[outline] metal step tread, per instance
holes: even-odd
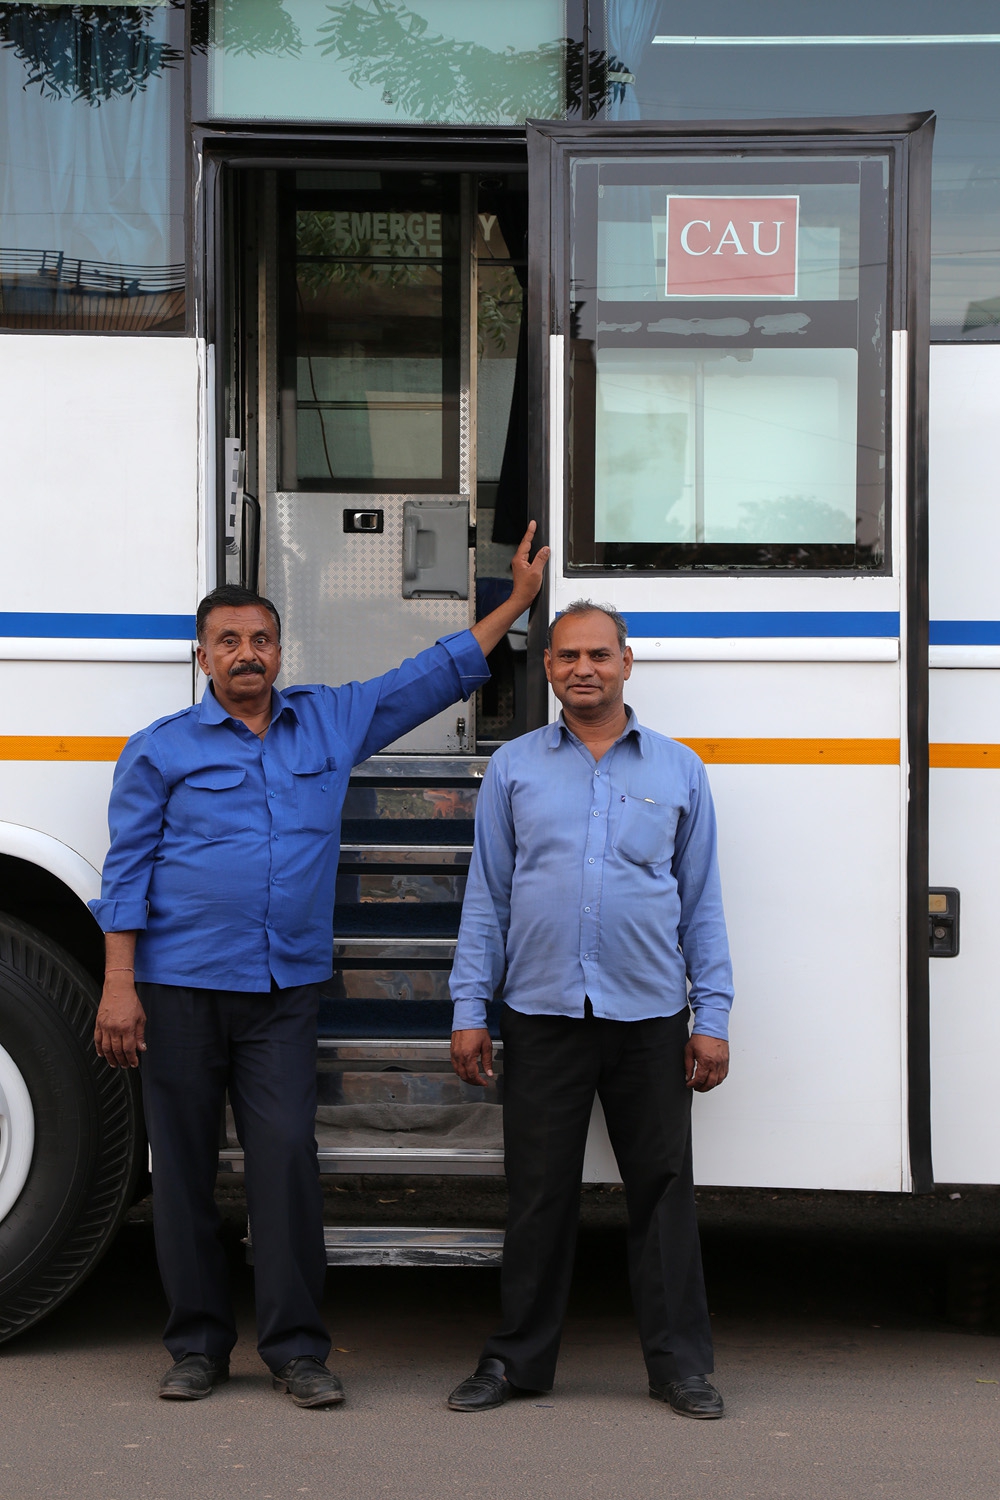
[[[480,1267],[500,1265],[505,1231],[499,1229],[453,1228],[443,1227],[427,1228],[384,1226],[324,1226],[324,1233],[327,1265],[462,1266]],[[245,1241],[247,1262],[253,1263],[252,1237],[248,1231]]]

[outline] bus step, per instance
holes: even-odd
[[[324,1233],[327,1265],[403,1266],[492,1266],[501,1264],[504,1231],[497,1229],[392,1227],[387,1226],[367,1227],[325,1226]],[[253,1263],[252,1240],[249,1231],[245,1241],[247,1262]]]

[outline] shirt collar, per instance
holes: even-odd
[[[644,737],[645,733],[630,705],[625,704],[627,719],[626,727],[614,744],[619,744],[632,736],[641,755],[645,755]],[[549,726],[547,742],[548,748],[556,750],[565,739],[577,740],[577,738],[567,726],[561,710],[558,719]]]
[[[204,724],[219,724],[229,722],[236,722],[216,698],[210,679],[206,685],[199,709],[199,721]],[[284,713],[296,719],[295,711],[291,701],[275,687],[272,687],[272,706],[271,725]]]

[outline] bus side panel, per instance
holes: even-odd
[[[944,1182],[1000,1184],[1000,1113],[993,1062],[1000,1052],[1000,929],[996,908],[1000,873],[1000,647],[991,644],[1000,615],[997,561],[1000,553],[1000,346],[936,346],[931,351],[930,525],[931,715],[930,879],[933,885],[958,887],[961,897],[961,947],[957,958],[931,958],[933,1159],[935,1179]],[[967,638],[967,647],[934,647],[935,637]],[[934,666],[946,658],[965,665]]]
[[[679,738],[735,738],[749,744],[748,763],[708,764],[719,824],[720,863],[737,988],[732,1021],[732,1069],[724,1087],[695,1102],[695,1171],[700,1184],[899,1191],[904,1181],[900,965],[899,765],[888,764],[788,764],[796,738],[892,742],[900,736],[895,663],[638,663],[626,693],[640,720]],[[777,762],[751,763],[770,745]]]
[[[199,521],[199,371],[196,340],[167,338],[23,336],[0,335],[0,444],[6,480],[0,505],[0,690],[5,706],[0,765],[0,819],[48,833],[100,867],[107,844],[106,801],[119,746],[131,732],[192,702],[191,619],[197,602]]]
[[[18,757],[0,760],[0,821],[35,828],[69,845],[99,870],[108,844],[107,803],[118,746],[135,730],[157,718],[190,705],[192,692],[192,662],[73,662],[0,660],[0,698],[5,704],[3,730],[5,753]],[[95,759],[76,759],[82,753]]]
[[[4,454],[3,547],[0,551],[0,596],[3,612],[193,614],[197,584],[199,403],[196,341],[177,338],[26,336],[17,333],[0,335],[0,450]]]

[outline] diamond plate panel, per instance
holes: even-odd
[[[331,493],[274,492],[267,496],[268,590],[281,615],[283,628],[283,682],[322,682],[332,684],[379,675],[432,643],[441,635],[468,627],[472,601],[402,599],[403,504],[411,496]],[[396,750],[461,751],[472,745],[474,700],[449,708],[394,744]],[[384,509],[385,528],[381,534],[343,532],[343,510],[348,509]],[[457,720],[466,722],[464,738],[457,733]]]

